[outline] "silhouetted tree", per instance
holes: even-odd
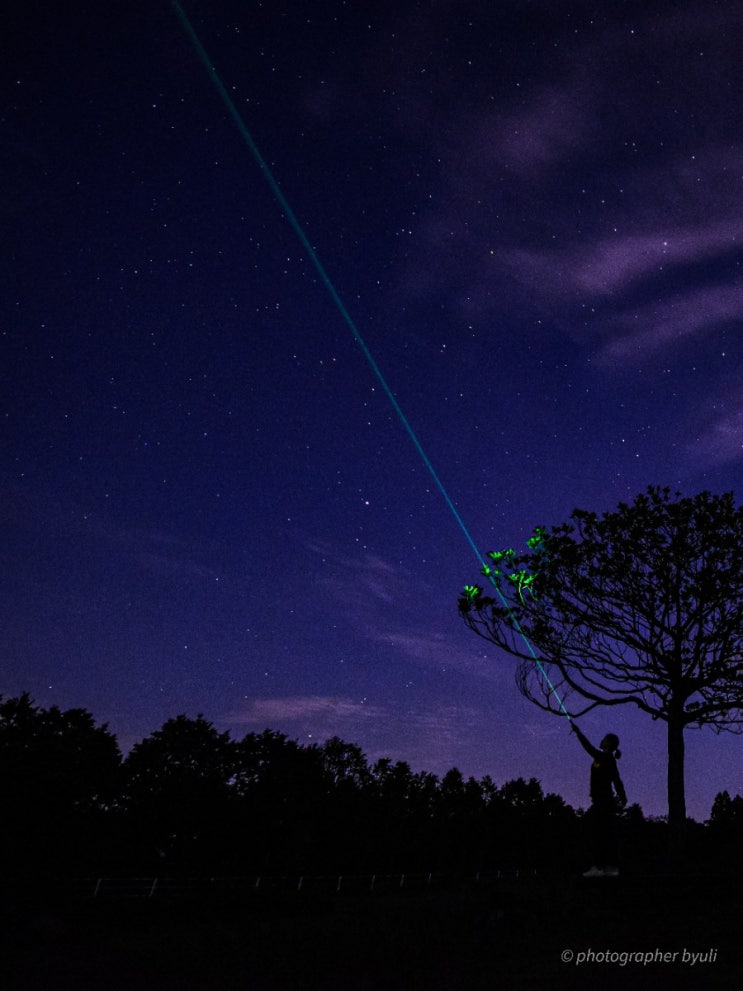
[[[375,839],[372,821],[372,777],[365,754],[358,745],[347,743],[335,735],[321,745],[319,749],[325,780],[325,798],[320,815],[324,833],[329,840],[324,853],[325,862],[334,870],[345,872],[368,864]]]
[[[562,864],[571,860],[567,840],[567,832],[575,827],[574,811],[558,796],[550,794],[545,796],[540,782],[535,778],[528,779],[518,778],[507,781],[499,788],[494,788],[488,778],[487,785],[488,802],[487,807],[491,848],[485,862],[488,867],[548,867],[555,852],[559,850]]]
[[[732,492],[718,497],[705,491],[693,498],[672,498],[668,489],[651,487],[631,504],[620,504],[616,511],[602,514],[575,509],[568,524],[535,531],[527,553],[493,552],[490,573],[501,593],[496,598],[471,585],[460,600],[460,610],[469,629],[522,660],[516,679],[524,696],[548,712],[562,711],[553,688],[571,705],[578,696],[584,704],[575,717],[598,707],[630,704],[667,724],[669,824],[675,849],[681,848],[686,818],[684,779],[684,730],[689,726],[711,726],[716,730],[740,731],[743,725],[743,510],[736,508]],[[525,643],[522,632],[536,648],[541,668]]]
[[[396,807],[405,807],[410,799],[413,787],[414,777],[409,764],[403,761],[394,762],[389,758],[385,757],[377,760],[370,769],[371,780],[374,788],[380,799]]]
[[[148,842],[151,855],[157,854],[172,867],[198,867],[219,848],[219,836],[226,816],[230,814],[236,765],[235,745],[227,732],[220,733],[200,714],[194,720],[182,714],[165,722],[162,728],[134,746],[124,762],[125,784],[125,807],[136,832]]]
[[[304,871],[316,858],[318,844],[324,838],[320,819],[326,803],[326,778],[321,754],[317,745],[302,746],[282,733],[266,729],[261,734],[249,733],[236,744],[235,792],[239,800],[234,843],[236,861],[246,870]]]
[[[743,798],[738,794],[732,799],[727,789],[716,794],[710,814],[710,823],[718,826],[722,825],[732,827],[743,832]]]
[[[361,790],[370,783],[371,775],[365,755],[358,745],[347,743],[335,735],[326,741],[320,748],[322,764],[333,786],[347,789]]]
[[[732,798],[726,789],[715,796],[708,824],[708,834],[712,841],[711,845],[716,859],[720,864],[725,863],[728,870],[732,862],[737,865],[740,861],[740,851],[743,840],[743,797],[737,794]]]
[[[527,781],[522,777],[506,782],[501,788],[498,796],[509,808],[519,811],[528,809],[532,810],[540,807],[544,801],[544,794],[541,784],[537,778],[531,778]]]
[[[235,745],[236,762],[234,784],[237,796],[254,799],[260,795],[262,801],[286,802],[287,797],[312,789],[319,790],[322,780],[322,762],[315,746],[304,747],[280,732],[267,729],[261,733],[249,733]]]
[[[36,870],[63,872],[90,864],[97,856],[96,845],[105,831],[104,818],[118,797],[121,757],[116,739],[106,725],[96,726],[92,715],[84,709],[61,710],[56,706],[46,709],[35,705],[28,694],[0,701],[0,794],[3,812],[0,818],[7,864],[14,870],[32,873]]]
[[[370,856],[375,863],[374,869],[378,871],[404,871],[412,863],[415,852],[420,850],[421,838],[415,810],[415,778],[409,764],[403,761],[394,762],[389,758],[385,757],[377,760],[370,769],[370,790],[373,802],[373,812],[370,827],[373,831],[373,841]]]

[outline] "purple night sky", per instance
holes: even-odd
[[[386,755],[426,770],[506,779],[535,776],[574,805],[587,805],[588,762],[564,721],[531,707],[515,689],[513,661],[467,632],[456,611],[460,589],[478,578],[479,563],[231,119],[170,2],[10,6],[3,44],[1,451],[3,696],[29,692],[38,704],[86,708],[115,732],[124,751],[176,714],[203,715],[236,736],[270,727],[306,743],[337,734],[375,758]],[[687,494],[743,490],[743,19],[737,2],[559,3],[546,0],[375,3],[184,0],[184,7],[217,71],[479,548],[522,547],[536,524],[561,524],[575,507],[606,511],[655,483]],[[618,732],[626,791],[649,815],[665,812],[665,725],[627,708],[592,714],[580,723],[591,739]],[[699,730],[686,734],[689,814],[705,820],[717,791],[743,792],[743,739]]]

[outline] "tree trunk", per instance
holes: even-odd
[[[668,818],[671,860],[675,865],[679,864],[685,849],[686,825],[686,814],[684,772],[684,723],[680,713],[675,713],[672,708],[668,722],[668,770],[667,774]]]

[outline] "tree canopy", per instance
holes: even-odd
[[[518,686],[527,699],[549,712],[562,712],[562,702],[575,718],[599,706],[631,705],[668,724],[668,782],[669,818],[677,827],[685,821],[683,731],[689,726],[710,726],[717,730],[741,731],[743,723],[743,510],[735,506],[733,493],[716,496],[705,491],[692,498],[671,495],[670,489],[651,486],[631,503],[621,503],[615,511],[598,514],[576,508],[567,523],[551,528],[537,527],[523,555],[510,550],[492,552],[485,571],[493,583],[495,595],[486,594],[480,586],[466,586],[459,609],[469,629],[522,660],[517,672]]]
[[[48,868],[51,864],[73,858],[82,863],[92,852],[100,824],[119,796],[121,783],[121,756],[115,736],[104,726],[97,726],[89,711],[77,708],[64,711],[55,706],[46,709],[36,705],[26,692],[17,698],[0,699],[0,792],[4,812],[0,820],[0,835],[12,855],[7,867],[12,871],[24,868],[29,873]]]

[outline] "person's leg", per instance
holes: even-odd
[[[612,837],[613,829],[613,816],[611,810],[600,804],[594,804],[592,808],[593,820],[593,842],[594,862],[596,866],[603,869],[609,866],[614,866]]]

